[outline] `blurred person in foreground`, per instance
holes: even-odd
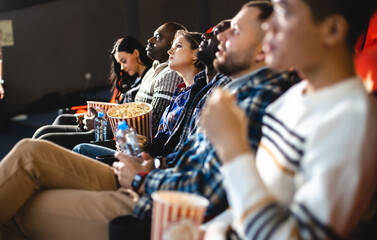
[[[256,152],[249,147],[247,136],[247,119],[241,109],[234,104],[234,98],[229,92],[221,91],[214,93],[203,113],[201,125],[224,163],[222,171],[229,201],[233,227],[242,239],[376,239],[376,235],[369,235],[373,229],[375,234],[376,214],[377,155],[375,145],[377,141],[377,106],[374,98],[366,92],[360,79],[356,76],[353,63],[353,47],[358,36],[367,26],[368,21],[376,6],[376,2],[367,0],[356,3],[349,0],[342,1],[332,0],[273,0],[274,8],[273,16],[262,26],[267,30],[263,48],[266,54],[266,61],[269,66],[281,70],[293,67],[300,71],[305,80],[290,89],[280,98],[268,107],[263,119],[263,136]],[[204,239],[225,239],[227,227],[226,220],[214,220]]]

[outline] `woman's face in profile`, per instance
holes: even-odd
[[[137,60],[138,56],[138,54],[137,50],[134,50],[134,52],[132,54],[124,51],[122,51],[114,53],[114,57],[116,61],[120,64],[121,68],[121,70],[127,73],[131,76],[132,76],[138,73],[138,72],[140,65]]]
[[[190,42],[186,40],[187,39],[183,36],[178,36],[180,37],[175,38],[171,48],[168,52],[169,56],[169,62],[168,60],[169,66],[170,68],[178,72],[182,71],[184,69],[193,65],[195,61],[194,61],[196,50],[191,49]]]

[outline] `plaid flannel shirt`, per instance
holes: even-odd
[[[212,93],[212,91],[218,87],[220,87],[224,86],[230,82],[231,82],[231,79],[225,75],[220,73],[218,73],[214,78],[206,87],[206,88],[202,90],[206,92],[205,93],[201,99],[199,101],[192,105],[192,108],[188,111],[190,111],[190,118],[186,118],[183,124],[183,129],[181,135],[180,133],[180,138],[174,150],[174,152],[179,151],[185,142],[190,136],[196,132],[198,126],[200,113],[204,106],[208,96]]]
[[[221,163],[212,145],[202,132],[198,132],[190,137],[178,153],[175,167],[164,169],[156,169],[150,172],[145,181],[145,193],[137,203],[132,214],[140,218],[149,217],[151,213],[152,203],[151,194],[156,191],[161,190],[171,190],[187,192],[198,194],[207,198],[210,203],[207,209],[206,216],[211,217],[215,216],[227,208],[228,204],[225,190],[223,184],[223,178],[220,171]],[[277,73],[267,68],[262,68],[247,75],[233,81],[227,85],[228,90],[236,92],[237,104],[244,110],[249,118],[249,137],[250,145],[255,149],[261,138],[261,130],[262,118],[265,112],[265,108],[299,80],[297,76],[287,73]]]
[[[198,102],[208,90],[207,79],[205,72],[206,71],[202,71],[202,72],[195,76],[197,77],[195,86],[193,86],[190,96],[183,110],[183,112],[179,118],[176,126],[174,130],[169,137],[165,142],[165,144],[161,147],[162,151],[159,156],[168,156],[175,148],[179,142],[182,136],[182,132],[186,125],[186,121],[192,119],[192,109]]]
[[[169,68],[167,62],[161,63],[154,61],[152,68],[147,72],[142,80],[139,91],[136,95],[135,100],[137,102],[144,102],[149,103],[153,106],[152,119],[152,135],[154,136],[157,132],[161,117],[165,109],[169,105],[175,90],[178,85],[184,81],[176,72]]]
[[[160,122],[158,129],[158,134],[163,131],[170,135],[171,131],[173,130],[180,115],[186,102],[189,97],[191,90],[192,85],[184,88],[180,88],[179,85],[173,95],[172,100],[169,106],[167,107],[162,116]]]
[[[194,83],[189,87],[184,90],[180,89],[177,89],[169,106],[165,111],[161,119],[159,130],[155,137],[153,139],[152,143],[148,145],[146,151],[155,157],[163,155],[164,147],[166,143],[170,138],[173,133],[177,134],[177,130],[180,126],[180,122],[182,118],[184,118],[187,113],[187,109],[192,101],[192,100],[202,88],[206,86],[206,75],[204,70],[197,74],[194,78]]]

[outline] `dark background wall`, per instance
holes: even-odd
[[[109,52],[114,41],[120,36],[128,34],[138,37],[144,44],[158,26],[167,21],[176,21],[182,23],[191,31],[203,31],[224,19],[232,18],[246,1],[238,0],[229,1],[223,0],[193,0],[189,1],[177,0],[60,0],[46,2],[46,0],[36,0],[39,4],[31,6],[18,8],[0,13],[0,20],[12,20],[15,46],[3,48],[4,62],[4,78],[7,83],[7,95],[6,104],[7,112],[12,113],[23,111],[27,105],[48,93],[57,92],[63,96],[71,92],[97,88],[106,85],[109,68]],[[90,79],[84,78],[87,73],[91,75]],[[1,0],[5,1],[16,1],[14,0]]]

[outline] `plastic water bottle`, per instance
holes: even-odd
[[[105,141],[107,137],[107,121],[104,117],[104,116],[103,112],[98,112],[98,115],[94,122],[95,128],[95,140],[98,141]]]
[[[123,121],[119,122],[118,123],[118,130],[116,133],[116,140],[118,143],[122,152],[128,155],[139,157],[141,158],[141,155],[142,151],[139,145],[136,131],[128,126],[127,122]]]

